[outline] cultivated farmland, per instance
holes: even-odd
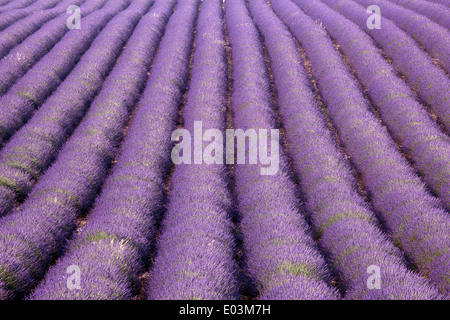
[[[450,298],[450,2],[441,0],[14,0],[0,0],[0,300],[346,300],[442,300]]]

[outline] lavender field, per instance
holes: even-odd
[[[0,0],[0,300],[450,300],[450,0]]]

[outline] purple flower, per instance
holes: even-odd
[[[119,143],[131,109],[137,100],[147,77],[147,73],[161,35],[161,26],[165,21],[156,15],[144,24],[137,33],[132,35],[114,68],[103,84],[102,89],[92,103],[88,112],[69,140],[65,144],[58,158],[41,178],[27,198],[17,211],[0,220],[0,244],[1,248],[0,263],[1,267],[0,280],[6,296],[19,297],[27,293],[44,274],[50,263],[58,256],[62,254],[67,240],[76,228],[76,218],[90,206],[106,176],[107,171]],[[117,17],[117,20],[129,15],[133,16],[138,12],[145,13],[152,2],[133,1],[132,5]],[[115,2],[116,10],[120,11],[123,4]],[[15,277],[10,276],[11,271]]]
[[[0,152],[0,182],[5,179],[12,181],[7,183],[18,185],[24,175],[28,175],[28,183],[23,188],[13,187],[15,194],[10,198],[12,203],[16,197],[22,197],[28,193],[29,185],[33,185],[39,178],[41,174],[52,162],[65,141],[82,119],[94,97],[101,87],[105,78],[112,68],[123,47],[142,15],[144,4],[135,4],[133,9],[131,5],[126,12],[120,14],[107,25],[104,30],[100,32],[81,59],[67,77],[34,114],[32,118],[17,132],[13,136]],[[0,216],[8,212],[0,207]],[[16,178],[10,176],[13,172],[17,172]]]
[[[402,29],[406,32],[425,48],[428,53],[440,62],[447,72],[450,73],[450,55],[448,54],[450,51],[450,35],[449,30],[441,26],[422,15],[386,0],[353,0],[356,2],[365,6],[374,5],[379,6],[382,12],[382,15],[393,21]]]
[[[376,216],[358,194],[356,180],[351,173],[350,166],[334,142],[327,125],[309,85],[308,77],[301,62],[301,58],[289,31],[266,4],[261,0],[251,0],[249,4],[254,18],[260,30],[270,57],[278,98],[280,114],[285,127],[290,153],[304,193],[314,229],[320,237],[320,245],[327,254],[335,272],[339,276],[341,292],[347,292],[346,298],[365,299],[374,297],[367,288],[367,266],[378,265],[383,271],[392,270],[391,278],[383,277],[382,290],[378,290],[377,299],[431,299],[439,296],[436,289],[427,284],[425,280],[408,271],[399,250],[391,243],[378,227]],[[296,35],[318,35],[310,46],[317,45],[328,40],[325,36],[319,38],[323,31],[295,5],[287,1],[278,1],[273,3],[273,8],[289,25]],[[333,52],[323,52],[329,56],[338,54]],[[309,46],[305,47],[307,55],[311,53]],[[295,19],[295,24],[291,24],[288,17]],[[318,61],[312,61],[314,69]],[[303,43],[303,36],[298,39]]]
[[[286,298],[305,299],[338,299],[338,294],[327,283],[329,275],[324,259],[316,247],[296,196],[296,191],[284,152],[280,149],[280,169],[277,174],[270,176],[262,176],[259,169],[261,165],[235,165],[235,190],[238,210],[240,214],[240,222],[247,273],[256,284],[261,299],[282,299]],[[249,128],[276,128],[276,119],[269,90],[270,86],[258,32],[249,14],[244,1],[226,1],[226,22],[228,30],[232,56],[233,80],[232,107],[235,128],[241,128],[245,130]]]
[[[419,0],[412,0],[414,1],[406,0],[391,0],[394,2],[408,9],[410,9],[416,12],[424,15],[433,21],[450,30],[450,9],[448,6],[449,3],[444,0],[434,0],[429,1]],[[436,2],[437,3],[430,3],[431,1]]]
[[[429,105],[442,122],[448,134],[450,132],[450,113],[448,109],[450,97],[450,81],[445,72],[437,67],[430,58],[407,33],[398,28],[395,23],[381,15],[381,29],[368,29],[366,26],[367,14],[365,8],[351,1],[331,0],[326,0],[325,3],[336,10],[355,23],[363,30],[367,32],[383,49],[387,56],[392,59],[394,67],[398,69],[406,78],[407,82],[412,89],[417,91],[418,95]]]
[[[163,220],[162,231],[157,243],[157,255],[154,262],[147,288],[149,299],[238,299],[237,267],[234,258],[236,249],[232,230],[234,226],[231,221],[232,200],[229,188],[228,173],[224,165],[190,164],[182,164],[175,167],[171,180],[168,208]],[[226,119],[226,106],[227,72],[222,5],[221,0],[203,0],[196,28],[197,33],[191,78],[186,104],[183,109],[184,128],[192,132],[194,128],[194,121],[201,121],[205,129],[211,128],[225,131]],[[170,161],[170,156],[166,149],[165,161]],[[183,57],[187,64],[188,55]]]
[[[327,104],[327,109],[346,151],[351,157],[355,165],[362,175],[363,183],[369,192],[373,206],[386,226],[395,244],[400,246],[423,275],[429,276],[430,280],[443,291],[448,290],[448,283],[445,278],[450,272],[449,263],[442,263],[449,260],[448,244],[449,220],[448,213],[439,205],[439,201],[430,195],[421,181],[400,153],[396,145],[386,130],[370,110],[370,106],[360,90],[360,86],[355,80],[325,31],[312,20],[318,19],[327,29],[331,36],[335,37],[352,63],[360,52],[359,43],[352,41],[352,47],[347,43],[362,31],[355,27],[347,20],[321,2],[305,0],[297,3],[312,19],[297,20],[305,14],[298,10],[293,13],[289,9],[284,9],[283,19],[300,42],[313,66],[313,75],[317,80],[318,87],[324,100]],[[359,64],[354,67],[359,75],[373,73],[374,64]],[[366,50],[374,45],[360,37]],[[383,91],[386,87],[378,85],[376,90],[369,90],[374,92]],[[274,8],[280,8],[279,3],[273,0]],[[276,9],[279,15],[282,9]],[[342,28],[347,28],[345,33]]]
[[[42,28],[44,29],[51,26],[55,28],[56,26],[50,23],[46,24],[49,20],[55,19],[59,15],[64,16],[65,20],[68,18],[66,12],[68,6],[73,5],[79,5],[84,1],[80,0],[64,0],[53,8],[37,12],[11,24],[5,29],[1,31],[0,46],[0,59],[3,59],[11,49],[18,45],[28,37],[33,35],[38,30]],[[96,2],[91,2],[87,5],[82,5],[83,13],[92,11],[96,9]],[[59,20],[61,24],[64,24],[64,20],[61,16]],[[43,37],[41,40],[43,45],[45,41]],[[40,31],[40,37],[44,32],[45,31]],[[100,6],[103,2],[99,2]],[[24,44],[21,48],[25,48]],[[57,33],[54,29],[53,32]]]

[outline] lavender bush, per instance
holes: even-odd
[[[39,28],[43,28],[45,23],[59,15],[64,16],[66,21],[68,17],[66,13],[67,7],[71,5],[80,5],[84,0],[64,0],[54,8],[36,13],[16,22],[4,30],[0,32],[0,59],[3,59],[11,49],[18,45],[28,37],[34,34]],[[93,9],[89,9],[89,7],[83,6],[83,11],[89,12],[91,10],[95,10],[95,6]],[[63,24],[63,18],[60,18],[60,23]],[[95,2],[93,2],[94,6]]]
[[[136,102],[143,87],[152,58],[156,50],[156,45],[161,34],[156,25],[152,33],[147,29],[143,37],[141,32],[123,52],[111,74],[106,79],[99,94],[92,103],[88,112],[69,140],[65,144],[57,159],[38,182],[26,201],[13,213],[0,220],[0,245],[2,253],[0,257],[0,286],[6,294],[1,298],[16,297],[27,293],[44,274],[50,263],[62,252],[65,242],[75,229],[77,216],[84,212],[92,202],[105,177],[126,124],[132,107]],[[133,4],[139,5],[143,1],[133,1]],[[143,2],[148,5],[151,1]],[[14,275],[11,279],[11,271]]]
[[[112,2],[108,2],[105,7],[94,12],[84,19],[84,28],[80,30],[72,30],[47,54],[30,70],[17,82],[11,87],[7,94],[0,98],[0,141],[5,142],[13,132],[21,127],[31,116],[34,110],[39,107],[42,103],[60,84],[79,60],[80,56],[87,50],[97,34],[103,29],[107,22],[127,6],[128,6],[131,0],[120,0]],[[8,74],[16,76],[16,69],[8,65]],[[3,79],[8,78],[6,74],[2,74]],[[10,83],[9,79],[2,84]]]
[[[356,188],[357,183],[343,154],[338,149],[332,138],[309,85],[307,75],[301,63],[301,58],[290,33],[263,0],[250,0],[250,8],[255,20],[264,38],[270,58],[278,95],[279,109],[285,128],[295,169],[299,176],[302,189],[307,199],[307,207],[311,215],[313,226],[321,238],[320,245],[328,254],[335,270],[339,273],[342,291],[351,293],[346,298],[359,299],[430,299],[439,297],[437,289],[432,287],[422,278],[409,272],[401,254],[380,230],[377,225],[377,219],[359,195]],[[303,14],[295,5],[287,1],[278,1],[273,3],[277,12],[289,21],[295,18],[295,27],[302,26],[296,33],[302,32],[312,34],[317,27],[312,19]],[[383,284],[381,289],[373,291],[367,288],[367,268],[371,265],[378,265],[382,271]]]
[[[386,130],[370,110],[370,105],[363,95],[359,86],[324,30],[310,20],[308,29],[296,24],[296,20],[283,18],[304,48],[313,66],[313,73],[330,116],[348,153],[361,174],[365,186],[370,193],[371,201],[383,222],[387,227],[395,244],[399,245],[422,274],[427,276],[443,291],[448,290],[448,284],[445,278],[450,272],[448,244],[449,220],[448,213],[439,206],[439,202],[428,193],[425,187],[402,156]],[[331,17],[336,17],[336,13],[319,2],[299,3],[314,19],[320,18],[321,23],[333,21]],[[273,0],[274,5],[277,9],[277,2]],[[331,16],[325,21],[326,14]]]
[[[427,111],[414,97],[412,92],[402,80],[397,77],[394,70],[381,55],[376,47],[368,36],[354,24],[321,2],[314,0],[307,0],[298,4],[306,10],[308,14],[321,21],[327,28],[328,33],[334,38],[355,69],[356,74],[362,83],[393,137],[401,144],[402,148],[410,157],[428,185],[442,201],[446,208],[450,210],[450,139],[431,118]]]
[[[324,0],[325,3],[336,10],[355,23],[362,29],[366,31],[382,48],[388,57],[392,59],[394,67],[405,76],[411,88],[428,104],[440,119],[446,128],[447,133],[450,133],[450,115],[448,109],[450,98],[450,80],[444,71],[435,66],[430,57],[420,49],[416,42],[400,29],[391,21],[381,16],[382,29],[370,29],[366,28],[367,14],[365,8],[351,1],[333,0]]]
[[[0,179],[7,186],[13,187],[14,196],[0,206],[0,215],[6,214],[11,204],[14,200],[27,194],[28,187],[37,181],[40,175],[50,164],[64,142],[81,120],[94,97],[100,88],[105,78],[112,68],[126,41],[132,33],[135,26],[144,13],[147,7],[147,3],[135,2],[125,11],[114,17],[98,35],[72,71],[53,93],[36,112],[32,118],[17,132],[13,136],[0,152]],[[0,195],[4,199],[12,195],[9,191]],[[23,184],[24,175],[29,179],[27,184]],[[18,172],[14,177],[12,172]],[[19,187],[23,185],[23,189]]]
[[[243,248],[246,260],[246,270],[256,285],[261,299],[335,299],[339,296],[327,283],[329,274],[323,258],[316,248],[296,196],[295,186],[291,178],[285,154],[280,150],[280,169],[277,174],[270,176],[261,176],[259,169],[260,165],[235,165],[235,189],[238,209],[241,216],[240,226],[243,240]],[[234,119],[234,127],[246,130],[250,128],[259,129],[275,128],[276,122],[269,90],[270,86],[258,32],[250,17],[244,1],[225,1],[226,13],[226,21],[231,47],[233,66],[233,81],[232,108]]]
[[[393,21],[402,29],[406,32],[425,48],[427,52],[440,62],[447,72],[450,73],[450,55],[447,53],[450,52],[450,31],[439,25],[433,22],[424,16],[405,8],[385,0],[353,0],[356,2],[366,7],[370,5],[376,5],[380,7],[385,17]]]
[[[239,299],[236,264],[234,260],[235,250],[233,234],[233,225],[231,221],[232,199],[228,186],[228,173],[225,165],[191,164],[181,164],[176,166],[172,175],[168,208],[163,221],[162,232],[158,240],[158,253],[151,270],[147,290],[149,299],[220,299]],[[186,104],[183,110],[184,128],[193,133],[195,121],[202,121],[203,130],[217,129],[225,133],[226,113],[227,72],[222,7],[222,0],[203,0],[196,28],[197,34],[191,79]],[[164,157],[166,161],[170,161],[168,152]]]

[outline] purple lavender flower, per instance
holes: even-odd
[[[349,61],[355,67],[355,72],[367,91],[372,101],[393,137],[401,144],[402,148],[411,158],[415,166],[422,175],[426,183],[438,196],[446,208],[450,210],[450,139],[431,118],[423,106],[414,98],[414,94],[401,79],[397,77],[394,70],[381,55],[376,47],[365,33],[354,24],[321,2],[307,0],[302,4],[302,8],[307,8],[307,13],[314,17],[321,20],[332,37],[334,37]]]
[[[10,172],[22,172],[29,175],[29,183],[34,184],[42,173],[54,159],[58,151],[64,142],[81,120],[98,90],[100,89],[104,79],[112,68],[126,41],[129,37],[138,21],[142,16],[146,4],[135,3],[128,10],[121,13],[107,25],[103,31],[99,33],[89,48],[68,76],[36,112],[30,120],[16,133],[0,152],[0,182],[8,174],[8,184],[16,183]],[[12,188],[16,195],[9,199],[13,202],[15,198],[25,196],[29,188],[27,183],[27,189]],[[0,206],[0,215],[7,214],[9,206]],[[11,192],[7,192],[3,197],[10,196]],[[18,175],[16,179],[22,179],[22,175]]]
[[[365,8],[351,1],[333,0],[325,0],[324,2],[355,23],[363,30],[367,32],[383,49],[387,56],[393,60],[393,66],[401,72],[405,77],[410,87],[418,93],[419,97],[429,104],[432,109],[443,123],[448,133],[450,133],[450,112],[448,112],[450,97],[450,81],[445,72],[437,67],[426,53],[420,49],[417,43],[391,21],[381,16],[381,21],[382,29],[368,29],[366,26],[367,14]]]
[[[280,150],[280,164],[278,173],[274,175],[260,175],[260,165],[235,165],[235,187],[237,206],[241,216],[240,227],[242,234],[247,273],[256,284],[260,299],[338,299],[338,294],[327,283],[329,275],[325,262],[315,245],[297,200],[295,186],[291,177],[285,154]],[[226,1],[226,22],[232,51],[233,75],[232,109],[234,117],[234,127],[246,130],[250,128],[259,129],[276,128],[276,121],[269,90],[270,86],[258,32],[249,14],[244,1]]]
[[[13,47],[18,45],[28,37],[35,33],[39,28],[43,28],[45,23],[59,15],[63,15],[67,19],[66,11],[68,6],[73,5],[80,5],[84,0],[64,0],[54,8],[41,11],[20,20],[1,31],[0,44],[0,59],[3,59],[6,55]],[[93,2],[88,5],[90,6],[83,5],[83,13],[95,10],[95,7],[90,9],[91,4],[96,4]],[[61,22],[64,19],[60,18]]]
[[[194,164],[181,164],[176,166],[172,175],[168,209],[163,221],[162,231],[157,243],[158,253],[150,273],[150,277],[147,287],[149,299],[238,299],[237,267],[234,260],[235,250],[231,219],[232,199],[229,191],[227,169],[222,165]],[[222,6],[222,0],[203,0],[196,30],[197,34],[191,79],[185,107],[183,108],[184,128],[193,133],[195,121],[201,121],[204,129],[219,129],[225,134],[227,74]],[[184,56],[186,64],[189,56]],[[165,157],[170,162],[168,152]]]
[[[329,114],[335,125],[346,150],[361,173],[365,186],[369,192],[374,208],[380,215],[393,239],[394,243],[400,246],[423,275],[429,276],[432,282],[443,291],[448,290],[448,283],[445,279],[450,273],[448,233],[450,224],[448,214],[428,192],[423,184],[400,153],[386,130],[372,113],[368,102],[364,97],[360,88],[324,30],[310,19],[308,29],[302,24],[296,24],[296,17],[303,14],[299,11],[288,19],[285,14],[284,19],[304,48],[313,66],[313,72],[324,100],[327,103]],[[305,0],[297,3],[308,15],[324,24],[333,37],[341,34],[343,38],[353,39],[352,32],[342,32],[342,27],[351,23],[321,2]],[[358,54],[349,47],[347,56],[351,58]],[[275,9],[279,3],[273,1]]]
[[[393,2],[406,8],[414,11],[423,15],[427,17],[431,20],[435,22],[448,29],[450,29],[450,13],[449,2],[445,0],[434,0],[429,1],[419,0],[390,0]],[[431,2],[437,2],[435,3],[429,3]]]
[[[299,177],[301,186],[307,200],[306,204],[316,233],[320,235],[320,245],[327,253],[334,269],[339,276],[341,291],[347,292],[346,297],[356,299],[430,299],[439,297],[438,291],[428,284],[426,280],[408,271],[400,251],[391,243],[378,227],[377,220],[357,191],[355,178],[352,176],[350,166],[334,142],[327,125],[309,85],[307,76],[291,34],[263,0],[249,0],[251,12],[260,30],[270,57],[278,98],[280,115],[284,124],[294,166]],[[287,23],[295,18],[295,24],[289,24],[296,34],[322,34],[320,28],[295,5],[287,1],[274,1],[273,7]],[[375,294],[367,288],[367,268],[371,265],[378,265],[383,271],[383,287]]]
[[[379,6],[384,16],[393,21],[402,29],[406,32],[424,47],[427,52],[440,62],[447,72],[450,73],[450,55],[448,54],[450,51],[450,32],[445,28],[430,20],[424,16],[398,5],[385,0],[353,0],[356,2],[364,6],[375,5]]]
[[[139,32],[126,47],[113,70],[104,82],[101,92],[94,100],[88,112],[69,140],[65,144],[58,158],[41,178],[27,199],[17,211],[0,220],[0,244],[2,255],[0,255],[0,286],[8,296],[16,297],[26,294],[43,275],[49,265],[63,250],[65,243],[75,229],[76,217],[90,206],[105,178],[109,166],[119,143],[131,109],[136,102],[142,89],[162,31],[157,29],[162,21],[155,15],[155,25],[151,28]],[[144,10],[151,2],[133,1],[130,7],[132,12],[140,7]],[[115,2],[119,9],[123,4]]]

